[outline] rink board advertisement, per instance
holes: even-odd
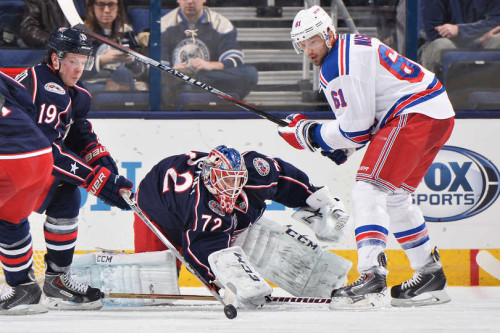
[[[475,255],[479,249],[487,249],[500,260],[500,207],[498,203],[499,185],[500,151],[496,145],[500,120],[472,119],[458,119],[450,140],[439,154],[413,197],[426,217],[432,243],[440,248],[450,285],[498,285],[500,282],[475,265]],[[341,197],[349,209],[351,205],[350,192],[354,183],[355,174],[364,150],[356,152],[345,164],[338,166],[320,154],[295,150],[282,140],[277,133],[276,125],[267,120],[195,120],[93,119],[92,123],[97,134],[117,162],[121,173],[137,184],[156,163],[167,156],[186,153],[192,150],[207,151],[220,144],[230,145],[241,151],[256,150],[269,156],[279,157],[306,171],[314,185],[328,185],[333,193]],[[82,190],[83,206],[80,213],[77,251],[89,251],[98,249],[133,250],[132,213],[109,207]],[[405,256],[393,236],[388,238],[389,280],[402,281],[412,276]],[[349,278],[356,277],[356,244],[353,236],[329,248],[354,262]],[[267,216],[279,222],[287,224],[293,223],[290,217],[292,210],[275,203],[268,203]],[[35,250],[44,250],[43,233],[43,216],[34,213],[31,218]]]

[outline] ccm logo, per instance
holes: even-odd
[[[100,173],[97,177],[97,178],[92,185],[91,189],[89,192],[90,194],[95,195],[99,191],[102,184],[103,184],[106,177],[107,176],[103,173]]]
[[[317,249],[319,245],[313,242],[306,237],[306,235],[302,235],[290,228],[288,228],[285,233],[295,239],[299,242],[303,244],[307,247],[309,247],[315,250]]]
[[[245,261],[239,253],[234,253],[234,254],[237,258],[238,261],[243,269],[253,281],[260,281],[259,277],[253,272]]]
[[[99,263],[111,263],[113,258],[113,256],[102,255],[98,255],[96,258],[96,262]]]

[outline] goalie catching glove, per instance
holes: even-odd
[[[117,166],[115,162],[110,155],[106,147],[97,142],[92,142],[80,153],[80,157],[89,165],[93,167],[98,166],[102,166],[108,169],[113,173],[118,174],[118,170]]]
[[[306,224],[314,231],[318,239],[323,240],[327,240],[337,242],[343,238],[349,228],[350,214],[346,213],[344,205],[339,198],[333,196],[327,187],[324,187],[314,193],[305,201],[310,207],[304,207],[295,212],[292,216],[293,218]]]
[[[129,206],[120,195],[120,190],[124,189],[131,191],[133,187],[133,183],[125,177],[113,173],[108,169],[98,165],[86,178],[83,185],[87,192],[97,197],[110,206],[115,206],[119,208],[129,210]]]

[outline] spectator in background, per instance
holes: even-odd
[[[147,79],[147,69],[145,64],[134,60],[135,58],[109,46],[100,42],[96,42],[94,46],[96,62],[93,70],[85,74],[83,79],[89,90],[92,93],[99,90],[147,90],[147,86],[145,82]],[[86,19],[85,24],[90,30],[106,37],[111,40],[141,53],[143,47],[138,42],[131,26],[128,24],[124,7],[123,0],[88,0],[86,10]]]
[[[25,10],[23,18],[20,25],[20,35],[26,46],[34,48],[44,48],[50,33],[60,26],[70,26],[58,4],[57,0],[25,0]]]
[[[442,72],[442,50],[463,48],[474,49],[500,49],[500,35],[498,26],[500,26],[500,0],[422,0],[421,6],[422,12],[423,26],[427,41],[420,49],[420,61],[422,65],[440,76]]]
[[[237,30],[228,19],[214,11],[204,6],[207,0],[176,0],[179,6],[164,16],[161,21],[162,37],[162,59],[171,67],[197,79],[224,92],[231,93],[237,93],[239,99],[243,99],[256,86],[258,78],[257,70],[253,66],[244,65],[244,56],[237,41]],[[166,105],[173,103],[176,91],[196,88],[184,83],[177,79],[169,76],[165,76],[163,100]]]

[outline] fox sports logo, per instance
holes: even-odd
[[[450,146],[445,146],[438,154],[425,176],[416,193],[413,194],[413,202],[419,206],[425,217],[426,221],[435,222],[446,222],[464,219],[475,215],[483,211],[493,204],[499,195],[499,171],[493,163],[483,156],[475,152],[462,148]]]

